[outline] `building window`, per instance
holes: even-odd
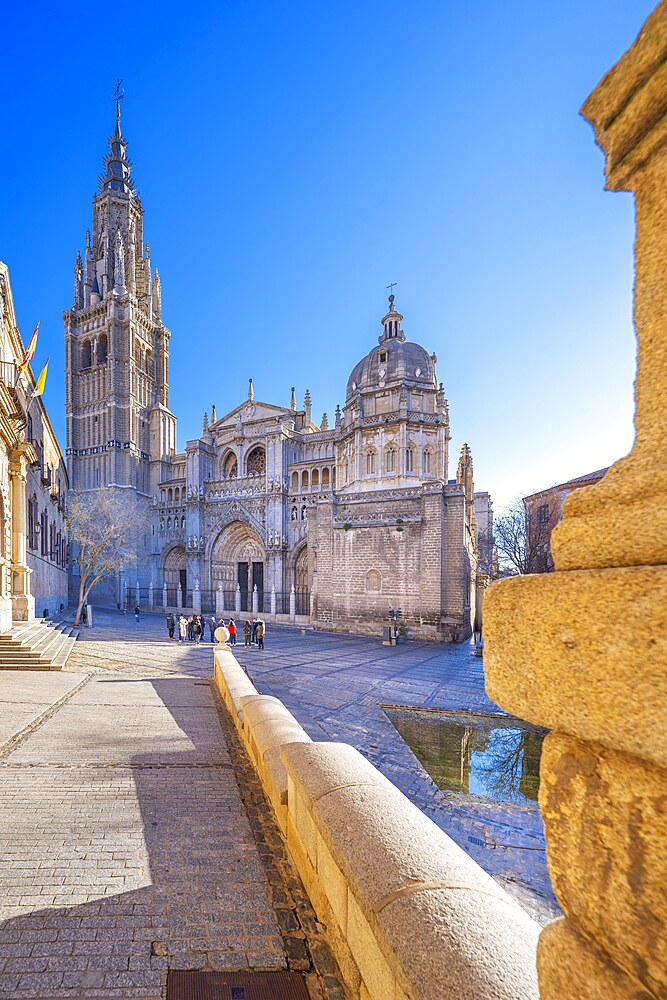
[[[413,470],[413,450],[407,447],[405,455],[405,464],[406,472],[411,473]]]
[[[48,555],[48,513],[43,512],[40,519],[41,529],[41,540],[40,553],[44,556]]]
[[[394,448],[388,448],[385,454],[385,470],[387,473],[391,473],[395,472],[395,466],[396,452]]]
[[[543,525],[547,524],[549,520],[549,504],[543,504],[537,507],[537,516],[538,524]]]
[[[430,452],[427,448],[423,452],[423,473],[429,475],[431,470],[430,465]]]
[[[91,367],[92,361],[91,342],[87,340],[82,344],[81,355],[81,367],[85,369]]]
[[[379,361],[381,364],[385,364],[387,360],[387,355],[386,351],[380,351],[379,356]]]
[[[366,471],[368,475],[375,475],[375,452],[369,452],[366,457]]]
[[[366,589],[368,593],[381,593],[381,575],[379,571],[375,570],[370,570],[366,575]]]
[[[108,354],[108,340],[106,334],[102,334],[98,340],[97,349],[97,363],[102,364],[106,363]]]
[[[266,454],[263,447],[257,446],[250,451],[247,457],[246,464],[246,469],[248,474],[260,474],[266,472]]]

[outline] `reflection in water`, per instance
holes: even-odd
[[[537,800],[542,743],[546,731],[512,718],[487,716],[463,713],[392,710],[386,711],[395,727],[439,787],[444,790],[485,797],[495,800],[523,804]]]

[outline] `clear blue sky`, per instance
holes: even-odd
[[[633,215],[631,195],[603,192],[603,158],[577,109],[635,37],[654,0],[485,0],[481,2],[315,2],[147,3],[141,5],[7,5],[3,25],[4,151],[0,161],[0,256],[9,266],[23,340],[40,317],[41,335],[35,366],[49,353],[53,358],[44,399],[65,450],[62,311],[72,303],[72,267],[91,217],[91,199],[113,122],[112,86],[124,77],[123,126],[145,210],[145,233],[163,281],[163,313],[172,332],[171,407],[179,419],[179,447],[200,433],[203,412],[215,401],[219,416],[242,400],[252,375],[257,398],[288,405],[291,385],[312,391],[314,420],[344,401],[345,383],[354,364],[377,342],[389,282],[393,281],[407,336],[437,353],[452,417],[452,469],[464,440],[473,447],[476,486],[494,493],[497,510],[516,496],[608,464],[630,450],[635,345],[631,312]]]

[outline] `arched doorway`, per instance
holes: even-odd
[[[179,545],[169,550],[164,561],[163,580],[167,587],[167,605],[174,608],[177,604],[177,591],[180,582],[183,602],[185,603],[187,586],[186,555],[184,548]]]
[[[305,544],[300,550],[297,555],[294,566],[294,581],[296,604],[296,615],[305,615],[309,614],[310,608],[310,591],[308,565],[308,548]]]
[[[264,610],[264,551],[263,546],[256,532],[246,522],[234,521],[223,529],[216,540],[211,551],[211,590],[216,591],[222,582],[226,607],[234,607],[238,584],[241,594],[241,611],[252,612],[252,596],[255,585],[257,589],[259,612]]]

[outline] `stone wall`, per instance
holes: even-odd
[[[573,492],[564,503],[563,519],[552,535],[554,574],[519,577],[492,585],[485,602],[487,691],[507,711],[552,729],[543,746],[540,797],[553,885],[565,916],[542,931],[538,951],[540,994],[544,1000],[647,1000],[667,997],[667,820],[667,731],[664,718],[667,701],[667,281],[667,2],[662,1],[648,20],[635,43],[598,86],[582,109],[606,155],[607,188],[635,192],[637,217],[635,307],[638,354],[636,389],[636,438],[632,453],[612,467],[598,485]]]
[[[260,696],[228,648],[215,650],[214,680],[261,780],[293,860],[327,936],[351,997],[363,1000],[537,1000],[535,953],[538,927],[502,889],[351,745],[313,742],[278,698]]]

